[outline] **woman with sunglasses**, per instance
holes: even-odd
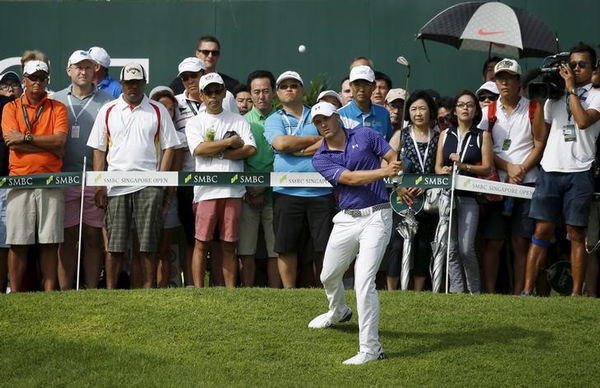
[[[407,102],[407,111],[404,118],[409,121],[409,125],[400,131],[396,131],[390,142],[391,146],[397,150],[401,149],[405,173],[432,174],[434,170],[436,152],[439,135],[433,128],[437,109],[435,101],[426,91],[418,90],[411,94]],[[413,289],[420,292],[424,289],[428,273],[431,254],[431,242],[437,223],[437,216],[421,212],[416,216],[419,223],[418,230],[413,240],[414,250]],[[397,289],[400,276],[400,264],[403,240],[398,233],[394,233],[388,248],[387,256],[388,270],[387,277],[388,289]],[[400,200],[405,203],[411,203],[418,195],[424,195],[425,189],[413,188],[400,188],[398,195]],[[400,221],[400,216],[394,213],[394,226]]]
[[[455,97],[455,107],[453,113],[456,123],[441,134],[438,144],[435,168],[436,174],[451,174],[454,164],[458,170],[458,174],[475,177],[489,175],[493,161],[492,142],[490,133],[479,130],[476,126],[481,119],[482,113],[475,94],[465,89]],[[456,211],[452,220],[452,234],[448,267],[450,283],[450,292],[455,293],[467,292],[472,293],[481,293],[481,285],[478,260],[476,255],[474,242],[479,220],[479,205],[474,197],[473,193],[458,191],[455,197]]]
[[[492,103],[492,102],[497,100],[499,96],[499,92],[495,82],[493,81],[488,81],[483,84],[476,92],[477,98],[478,98],[481,109],[483,109]]]

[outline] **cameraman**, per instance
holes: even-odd
[[[547,142],[541,162],[541,169],[531,203],[530,217],[536,219],[536,228],[528,254],[525,284],[523,295],[532,294],[538,273],[545,262],[547,249],[554,233],[555,225],[563,211],[568,235],[571,243],[571,261],[573,281],[572,295],[581,295],[585,269],[585,231],[588,221],[593,192],[593,177],[592,166],[595,156],[595,143],[600,130],[600,92],[592,88],[591,80],[596,60],[596,53],[593,47],[580,43],[570,51],[569,62],[560,65],[560,75],[565,81],[566,94],[557,99],[546,101],[543,112],[536,112],[533,125],[539,125],[543,119],[548,136]]]

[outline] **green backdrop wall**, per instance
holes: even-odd
[[[425,43],[431,62],[426,61],[421,42],[413,39],[419,28],[440,11],[459,2],[443,0],[412,1],[400,0],[303,0],[155,1],[4,1],[0,2],[0,60],[21,55],[24,50],[36,48],[49,54],[53,69],[51,89],[59,90],[68,83],[63,69],[72,50],[98,45],[107,49],[113,58],[148,58],[150,65],[151,86],[169,83],[176,74],[176,66],[182,58],[193,55],[197,38],[206,34],[216,35],[221,41],[223,54],[218,69],[243,81],[250,71],[261,68],[269,69],[276,74],[288,69],[294,69],[310,80],[320,73],[326,73],[332,87],[337,89],[339,81],[347,73],[349,61],[356,56],[368,56],[374,60],[376,68],[390,75],[398,87],[403,85],[404,70],[394,61],[401,54],[412,62],[411,88],[436,88],[445,95],[466,87],[476,89],[480,83],[480,68],[488,53],[462,51],[434,42]],[[600,23],[596,22],[600,11],[600,1],[581,0],[576,3],[556,0],[540,1],[505,1],[510,5],[521,7],[535,14],[557,33],[563,50],[580,40],[596,45],[600,39]],[[536,59],[522,60],[523,67],[532,67],[540,62]],[[304,54],[297,52],[300,44],[308,46]],[[119,73],[116,68],[111,70],[114,77]]]

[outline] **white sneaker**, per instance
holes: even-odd
[[[379,352],[375,354],[371,353],[361,352],[358,353],[354,356],[347,360],[342,363],[345,365],[360,365],[368,362],[385,359],[385,355],[383,351],[379,351]]]
[[[352,311],[348,306],[339,320],[333,319],[331,312],[324,313],[318,316],[309,322],[308,327],[315,329],[320,329],[329,327],[334,324],[342,322],[345,322],[350,320],[352,316]]]

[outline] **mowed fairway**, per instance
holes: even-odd
[[[597,386],[600,380],[600,304],[598,300],[585,298],[528,298],[505,296],[434,295],[430,293],[382,292],[381,337],[388,359],[361,366],[345,366],[340,363],[355,353],[358,347],[357,316],[333,329],[311,330],[306,327],[309,320],[327,308],[323,290],[215,289],[192,290],[171,289],[150,291],[88,291],[44,294],[0,295],[0,366],[2,386],[264,386],[516,386]],[[354,293],[348,293],[350,305],[355,309]]]

